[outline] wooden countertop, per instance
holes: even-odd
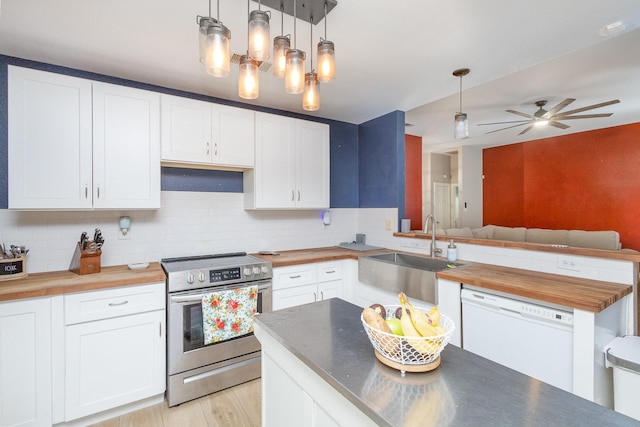
[[[96,290],[100,289],[149,283],[165,282],[165,275],[159,263],[150,263],[147,269],[132,270],[126,266],[118,266],[102,267],[100,273],[84,275],[79,275],[69,271],[60,271],[29,274],[26,278],[4,281],[0,281],[0,301],[4,301],[58,295],[67,293]]]
[[[600,312],[632,292],[632,286],[609,282],[572,277],[479,263],[471,263],[461,260],[467,266],[438,272],[436,277],[483,288],[592,312]],[[386,249],[362,252],[336,247],[325,247],[300,250],[284,251],[277,256],[269,255],[251,254],[266,261],[271,261],[274,268],[302,264],[345,259],[358,259],[358,257],[394,251]]]
[[[464,267],[442,271],[437,273],[438,278],[520,296],[582,310],[593,312],[600,312],[632,292],[632,286],[615,283],[532,271],[477,263],[471,263]]]

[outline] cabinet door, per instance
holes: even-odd
[[[212,107],[212,152],[213,156],[212,160],[213,164],[233,168],[250,168],[254,166],[255,140],[254,111],[215,104]]]
[[[328,208],[330,204],[330,149],[329,126],[325,124],[300,120],[297,120],[296,133],[296,159],[295,163],[296,175],[296,208]]]
[[[159,310],[150,312],[66,326],[66,388],[65,411],[66,421],[72,420],[159,394],[165,391],[165,310]]]
[[[160,207],[160,141],[159,136],[160,116],[160,105],[159,94],[147,91],[126,87],[94,82],[93,87],[93,144],[94,186],[93,204],[95,208],[156,209]]]
[[[212,104],[202,101],[163,94],[161,98],[162,106],[162,160],[170,162],[202,164],[210,164],[212,159]]]
[[[295,176],[294,162],[295,120],[287,117],[263,113],[256,113],[256,133],[255,196],[255,208],[291,208],[295,206]]]
[[[52,422],[52,375],[51,306],[49,298],[0,303],[0,426],[50,426]]]
[[[343,298],[344,294],[344,285],[343,280],[336,280],[334,281],[324,282],[318,284],[318,294],[317,299],[318,301],[333,298]]]
[[[8,66],[8,158],[9,194],[8,201],[10,209],[90,209],[92,204],[92,140],[91,81],[37,70]]]
[[[273,291],[272,296],[272,306],[273,310],[277,310],[309,303],[316,302],[319,298],[317,291],[317,287],[316,283],[311,285],[307,285]]]

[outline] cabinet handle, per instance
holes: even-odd
[[[214,145],[214,155],[217,156],[218,154],[218,145],[216,142]]]
[[[210,153],[210,144],[207,140],[206,147],[206,154],[209,155]]]
[[[298,201],[300,201],[300,192],[298,189]]]
[[[108,305],[112,307],[124,305],[128,303],[128,300],[125,300],[125,301],[117,303],[109,303]]]
[[[317,299],[317,295],[315,291],[314,293],[314,301],[319,301]]]
[[[291,200],[294,201],[295,200],[294,197],[294,190],[292,190],[291,193],[292,193],[292,197]]]
[[[335,270],[329,270],[331,271],[326,271],[327,274],[332,274],[336,272]]]
[[[85,184],[85,199],[88,199],[88,186],[89,185]]]
[[[159,337],[162,338],[162,322],[159,322]]]
[[[97,197],[99,200],[100,196],[100,187],[98,184],[97,189]]]
[[[323,291],[320,292],[321,298],[321,300],[325,300],[324,299]]]
[[[295,276],[290,276],[290,279],[294,279],[299,278],[302,276],[300,275],[293,275]]]

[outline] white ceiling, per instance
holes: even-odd
[[[327,19],[327,38],[336,44],[337,77],[334,83],[321,85],[321,109],[311,115],[358,124],[396,110],[406,111],[407,132],[423,136],[428,150],[445,151],[467,144],[499,145],[640,121],[640,3],[636,0],[539,0],[535,1],[477,0],[340,0]],[[208,76],[198,61],[198,28],[195,15],[208,15],[208,0],[0,0],[0,53],[242,102],[237,93],[237,66],[233,66],[230,77],[222,79]],[[509,108],[533,114],[536,100],[547,99],[549,108],[569,96],[577,99],[567,110],[615,99],[622,102],[590,113],[614,112],[613,117],[568,121],[570,129],[540,128],[518,137],[519,128],[484,135],[497,127],[477,127],[477,123],[515,120],[519,117],[503,112]],[[285,94],[283,81],[261,72],[259,99],[249,103],[303,114],[300,95]],[[242,54],[246,49],[247,1],[220,0],[220,20],[232,31],[231,51]],[[463,109],[470,117],[470,138],[453,141],[453,116],[459,104],[459,79],[452,76],[453,69],[468,67],[472,72],[463,79]],[[310,52],[310,24],[297,20],[297,48]],[[619,35],[604,37],[598,33],[604,26],[621,20],[627,29]],[[280,35],[280,11],[272,12],[271,36]],[[313,48],[324,34],[324,20],[313,28]],[[293,18],[285,14],[284,33],[293,33]],[[252,11],[258,4],[251,0]],[[299,8],[307,0],[298,0]],[[216,1],[212,5],[215,18]]]

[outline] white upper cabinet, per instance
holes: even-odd
[[[264,113],[256,113],[256,160],[255,169],[244,172],[245,209],[316,209],[328,208],[330,203],[329,190],[330,181],[329,172],[329,126],[324,124]]]
[[[44,209],[53,210],[115,209],[156,209],[160,207],[159,95],[151,92],[31,69],[9,66],[9,209],[28,210]]]
[[[254,167],[254,111],[169,95],[162,95],[162,162],[168,166],[180,166],[217,169],[243,170]]]

